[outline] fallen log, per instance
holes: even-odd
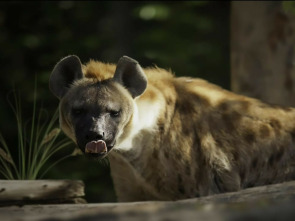
[[[14,205],[37,204],[68,203],[81,203],[86,202],[83,198],[85,194],[84,191],[84,182],[77,180],[0,180],[0,206]]]
[[[47,205],[26,205],[22,207],[4,207],[0,208],[0,220],[31,220],[73,220],[77,221],[88,220],[126,220],[130,221],[135,220],[193,220],[294,220],[295,214],[294,206],[295,200],[295,181],[278,184],[251,188],[235,192],[221,194],[185,200],[164,202],[154,201],[126,203],[75,204]]]
[[[220,203],[229,203],[244,202],[248,202],[260,200],[260,201],[264,200],[273,201],[283,201],[291,199],[295,199],[295,181],[288,181],[290,182],[285,182],[277,184],[268,185],[255,187],[244,189],[240,191],[213,195],[194,199],[182,200],[185,201],[191,201],[189,200],[195,201],[201,203],[215,202]]]

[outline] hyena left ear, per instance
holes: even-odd
[[[49,87],[53,94],[56,96],[60,99],[63,97],[68,90],[70,86],[74,81],[82,78],[83,76],[82,70],[82,66],[79,58],[75,55],[71,55],[64,58],[57,63],[52,72],[50,78],[49,83]]]
[[[141,67],[137,61],[129,57],[125,56],[124,56],[119,59],[113,79],[121,84],[128,89],[132,96],[134,98],[142,94],[145,90],[147,86],[147,79],[145,74]]]

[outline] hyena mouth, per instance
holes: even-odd
[[[98,157],[102,157],[106,156],[108,152],[110,152],[113,147],[114,146],[107,146],[106,142],[102,140],[97,140],[95,141],[91,141],[86,144],[85,149],[85,153],[92,156]]]

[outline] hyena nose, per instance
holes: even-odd
[[[105,136],[104,132],[101,132],[89,131],[86,135],[85,137],[87,142],[95,140],[103,140],[104,138],[104,134]]]

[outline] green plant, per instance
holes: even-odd
[[[46,172],[59,162],[72,155],[71,154],[52,160],[54,155],[59,152],[72,142],[67,138],[59,139],[60,129],[55,127],[58,117],[58,109],[54,114],[52,118],[48,121],[45,116],[46,112],[41,109],[37,114],[36,107],[36,89],[35,91],[32,118],[33,119],[25,124],[22,118],[22,108],[19,94],[14,93],[14,105],[10,102],[9,102],[15,115],[17,127],[17,135],[18,139],[17,148],[17,157],[12,158],[11,149],[7,144],[1,133],[0,134],[0,173],[7,179],[33,179],[42,178]],[[50,165],[48,165],[49,159],[50,161]]]

